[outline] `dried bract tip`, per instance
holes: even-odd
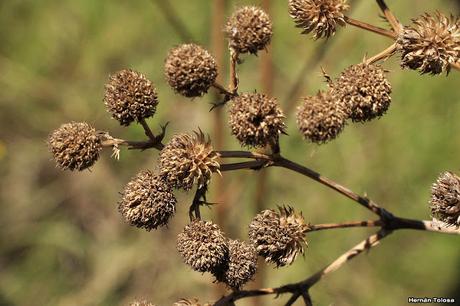
[[[151,81],[146,78],[143,74],[130,69],[124,69],[110,76],[109,81],[105,87],[104,103],[114,119],[118,120],[121,125],[128,126],[131,122],[140,120],[151,117],[155,114],[158,103],[158,98],[156,90]]]
[[[207,50],[200,46],[195,44],[183,44],[170,50],[165,62],[165,76],[170,86],[178,93],[186,97],[196,97],[204,95],[215,81],[218,74],[217,69],[217,65],[214,58]]]
[[[159,168],[160,174],[173,188],[181,188],[185,190],[190,190],[196,182],[199,188],[205,185],[210,181],[213,172],[219,172],[219,154],[214,152],[209,137],[207,139],[203,133],[200,131],[192,135],[186,134],[175,135],[160,153],[159,162]]]
[[[177,201],[170,186],[159,177],[150,171],[144,170],[137,174],[125,187],[122,193],[122,198],[118,205],[118,209],[127,223],[140,228],[144,228],[149,231],[158,227],[167,225],[168,221],[174,214]]]
[[[431,196],[430,205],[432,216],[436,219],[446,224],[458,227],[460,226],[460,177],[451,172],[444,172],[439,176],[437,180],[433,185],[431,191]]]
[[[228,253],[228,247],[227,240],[224,236],[224,234],[217,225],[209,221],[196,220],[186,226],[183,231],[178,235],[177,242],[177,249],[183,258],[185,263],[190,266],[196,271],[203,272],[210,272],[223,263]]]
[[[272,210],[265,210],[258,214],[252,221],[249,226],[249,238],[255,246],[257,251],[260,256],[264,257],[267,262],[275,263],[278,267],[292,264],[298,254],[304,252],[303,245],[306,244],[305,234],[309,227],[305,222],[302,214],[298,214],[290,207],[279,207],[279,212]]]
[[[227,22],[224,31],[229,40],[229,46],[239,53],[251,53],[256,54],[258,50],[263,50],[270,42],[272,34],[272,23],[268,14],[258,7],[252,6],[245,6],[234,12]]]
[[[379,117],[386,113],[391,103],[391,85],[385,75],[385,71],[381,66],[362,63],[356,65],[352,65],[342,72],[340,76],[332,86],[335,94],[341,103],[348,105],[348,108],[351,109],[350,116],[353,122],[365,122]]]
[[[97,134],[96,130],[86,122],[70,122],[62,125],[48,136],[48,146],[58,167],[64,170],[83,170],[93,165],[99,157],[99,153],[102,149],[101,141]]]
[[[438,12],[434,16],[426,13],[418,18],[413,20],[413,24],[404,28],[397,40],[397,44],[398,48],[401,53],[401,67],[418,70],[423,74],[428,73],[433,75],[442,73],[443,71],[450,72],[450,63],[456,63],[460,62],[460,17],[446,16]]]
[[[285,117],[275,98],[270,98],[264,94],[254,93],[244,93],[232,99],[229,111],[230,115],[229,122],[232,134],[235,135],[242,145],[257,147],[262,147],[271,143],[276,143],[280,133],[284,133],[285,125],[283,120]]]
[[[303,102],[297,109],[297,113],[296,120],[298,127],[304,138],[312,142],[320,144],[325,143],[337,137],[344,128],[348,114],[348,110],[347,105],[340,103],[331,91],[324,92],[320,91],[317,95],[304,97]]]
[[[238,290],[249,281],[252,280],[257,270],[257,253],[254,247],[248,243],[236,240],[229,240],[229,251],[227,260],[213,272],[217,280],[218,281],[226,284],[226,285],[234,290]]]
[[[346,2],[346,0],[289,0],[289,13],[296,23],[296,27],[302,28],[303,30],[302,34],[314,32],[313,38],[317,39],[323,37],[327,38],[335,34],[337,26],[344,26],[346,25],[344,13],[349,9],[349,5]]]

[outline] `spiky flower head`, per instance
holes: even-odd
[[[118,120],[121,125],[127,126],[134,121],[138,121],[152,116],[155,114],[158,103],[158,98],[156,90],[151,81],[147,79],[144,75],[136,71],[129,69],[124,69],[111,75],[108,82],[105,87],[104,103],[114,119]]]
[[[290,15],[294,20],[296,24],[296,27],[304,29],[302,33],[303,34],[314,32],[313,38],[318,39],[323,37],[327,38],[335,34],[337,26],[344,26],[346,25],[344,13],[349,9],[349,5],[346,2],[346,0],[289,0],[289,11]]]
[[[175,135],[160,153],[159,162],[159,168],[160,174],[173,188],[181,188],[185,190],[190,190],[196,182],[199,188],[205,185],[209,182],[213,172],[219,172],[219,154],[213,151],[209,136],[207,139],[201,130],[192,134],[181,134]]]
[[[239,53],[251,53],[256,54],[258,50],[263,50],[270,43],[272,34],[272,23],[268,14],[260,8],[255,6],[243,6],[233,13],[226,23],[224,31],[229,40],[229,46]]]
[[[203,272],[210,272],[223,263],[228,255],[228,244],[224,234],[217,225],[209,221],[196,220],[187,225],[177,238],[177,248],[185,263],[190,266],[196,271]]]
[[[284,133],[286,127],[283,120],[285,117],[275,98],[269,98],[267,95],[258,93],[244,93],[235,97],[231,102],[229,113],[230,115],[229,122],[232,134],[239,140],[241,144],[246,146],[261,147],[277,141],[280,133]]]
[[[328,91],[319,91],[317,95],[304,97],[302,103],[297,109],[296,121],[299,129],[305,139],[315,143],[322,144],[334,139],[338,136],[345,126],[348,115],[348,110],[347,105],[339,102],[333,92],[330,90]]]
[[[177,201],[170,186],[161,178],[148,170],[143,170],[136,175],[125,187],[122,193],[122,198],[118,205],[118,209],[127,223],[134,226],[145,229],[149,231],[158,227],[167,225],[168,221],[174,214]]]
[[[342,103],[347,105],[350,110],[350,118],[355,122],[365,122],[381,116],[388,110],[391,102],[391,85],[385,75],[386,71],[381,66],[362,63],[360,64],[352,65],[343,71],[340,76],[332,86],[337,97]]]
[[[309,225],[305,223],[304,219],[301,213],[296,213],[292,207],[279,207],[279,212],[272,210],[265,210],[255,216],[249,226],[249,237],[251,241],[255,246],[257,251],[260,256],[264,257],[267,262],[275,263],[278,267],[292,264],[298,254],[304,252],[303,245],[306,245],[305,232],[309,229]]]
[[[397,40],[397,44],[398,48],[401,53],[401,67],[418,70],[423,74],[428,73],[433,75],[442,73],[443,71],[450,72],[450,63],[456,63],[460,62],[460,18],[452,16],[448,17],[438,12],[433,15],[427,13],[413,20],[413,24],[404,28]]]
[[[99,157],[99,153],[102,149],[101,140],[97,132],[92,126],[85,122],[71,122],[69,123],[63,124],[57,129],[50,133],[47,141],[49,149],[52,154],[57,166],[64,170],[76,170],[81,171],[93,165]]]
[[[229,251],[227,260],[213,272],[217,280],[218,281],[226,284],[226,285],[234,290],[238,290],[249,281],[253,279],[257,269],[257,253],[254,246],[242,241],[234,240],[229,240]]]
[[[431,196],[430,205],[432,216],[436,219],[448,225],[460,227],[460,177],[451,172],[444,172],[439,176],[437,180],[433,185],[431,191]]]
[[[214,58],[207,50],[200,46],[195,44],[183,44],[170,50],[165,61],[165,76],[170,86],[178,93],[186,97],[196,97],[204,95],[215,81],[218,75],[216,62]]]

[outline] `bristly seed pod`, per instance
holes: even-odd
[[[327,38],[335,34],[337,26],[344,26],[346,25],[344,13],[349,9],[349,5],[346,4],[346,0],[289,0],[289,11],[290,15],[294,20],[296,24],[296,27],[304,29],[303,30],[302,34],[314,32],[313,39],[318,39],[323,37]]]
[[[183,44],[170,50],[165,61],[165,76],[170,86],[178,93],[186,97],[198,97],[204,95],[216,80],[218,74],[216,61],[213,57],[207,50],[200,46],[195,44]]]
[[[418,18],[413,20],[413,24],[404,28],[397,40],[397,46],[401,54],[401,67],[418,70],[423,74],[428,73],[433,75],[442,73],[443,71],[450,72],[450,63],[456,63],[460,62],[460,18],[452,16],[447,17],[438,12],[433,16],[426,13]]]
[[[185,190],[190,190],[196,182],[199,188],[205,185],[210,181],[213,172],[219,173],[219,154],[213,151],[211,144],[210,138],[207,139],[201,130],[192,135],[186,134],[175,135],[170,141],[162,150],[159,157],[159,168],[160,174],[173,188],[181,188]]]
[[[190,266],[196,271],[203,272],[210,272],[223,263],[228,253],[228,244],[223,232],[219,228],[217,225],[209,221],[195,220],[184,228],[183,232],[180,233],[177,238],[177,249],[183,258],[185,263]]]
[[[129,224],[140,228],[144,228],[149,231],[158,227],[167,225],[168,221],[174,215],[177,202],[170,186],[159,177],[150,171],[144,170],[139,173],[126,185],[122,194],[122,198],[118,205],[118,210]]]
[[[353,122],[365,122],[379,117],[386,113],[391,103],[391,85],[385,75],[386,71],[381,66],[363,63],[348,67],[332,85],[335,94],[342,104],[347,104],[351,110],[350,117]]]
[[[264,94],[254,93],[244,93],[235,97],[231,102],[229,113],[230,115],[229,122],[232,134],[239,140],[241,144],[246,146],[261,147],[277,141],[280,133],[285,133],[285,125],[283,120],[285,117],[275,98],[270,98]]]
[[[229,40],[229,46],[239,53],[248,53],[256,54],[258,50],[263,50],[270,43],[272,34],[272,23],[268,14],[259,7],[251,6],[245,6],[235,11],[226,23],[224,31]]]
[[[70,122],[62,125],[51,133],[48,138],[48,146],[58,167],[64,170],[76,170],[81,171],[93,165],[99,157],[99,154],[102,149],[101,139],[99,137],[95,129],[86,122]]]
[[[314,96],[308,96],[303,98],[303,102],[297,109],[297,113],[296,120],[298,127],[304,138],[312,142],[319,144],[325,143],[337,137],[344,128],[346,124],[346,120],[348,116],[348,110],[347,105],[340,103],[331,90],[325,92],[321,91]]]
[[[436,219],[448,225],[460,227],[460,177],[451,172],[444,172],[438,177],[437,181],[433,185],[431,191],[431,196],[430,205],[432,216]]]
[[[279,212],[272,210],[265,210],[258,214],[252,221],[249,226],[249,238],[255,246],[257,251],[260,256],[264,257],[267,262],[275,263],[278,267],[292,264],[298,254],[304,252],[303,244],[306,244],[305,234],[309,227],[305,222],[302,214],[298,214],[290,207],[279,207]]]
[[[224,283],[233,290],[238,290],[249,281],[252,280],[257,270],[257,253],[254,246],[242,241],[234,240],[229,240],[229,251],[227,260],[212,273],[215,275],[217,281]]]
[[[127,126],[134,121],[139,121],[150,117],[155,114],[158,103],[158,98],[156,90],[151,81],[147,79],[144,75],[136,71],[129,69],[124,69],[110,76],[109,81],[105,87],[104,103],[114,119],[118,120],[121,125]]]

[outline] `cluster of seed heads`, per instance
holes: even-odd
[[[226,284],[230,289],[238,290],[255,276],[258,255],[278,267],[291,265],[307,244],[305,236],[310,228],[300,213],[296,213],[293,208],[283,206],[276,210],[265,210],[256,215],[249,226],[249,242],[229,239],[215,223],[194,218],[177,237],[177,249],[186,264],[196,271],[212,273],[217,281]],[[209,138],[201,130],[192,134],[181,133],[173,136],[161,151],[155,171],[143,170],[128,182],[121,194],[117,209],[128,224],[150,231],[166,225],[175,213],[177,201],[173,193],[174,189],[190,190],[194,187],[206,189],[213,173],[220,173],[219,154],[212,146]],[[365,62],[346,68],[335,80],[329,79],[328,89],[303,98],[297,110],[296,121],[301,134],[309,141],[320,144],[333,140],[341,133],[348,121],[365,122],[378,118],[387,112],[391,102],[391,87],[383,67]],[[403,28],[396,39],[396,48],[402,57],[401,66],[425,73],[436,74],[450,70],[451,64],[460,63],[460,18],[448,17],[436,12],[434,16],[426,14],[414,20],[412,25]],[[259,147],[278,145],[279,135],[286,133],[285,116],[276,99],[261,93],[232,93],[229,99],[229,123],[231,132],[242,146]],[[157,92],[152,82],[142,73],[129,69],[124,69],[110,75],[103,100],[111,116],[124,126],[139,122],[145,125],[144,120],[153,116],[159,103]],[[170,50],[164,64],[164,72],[167,82],[175,92],[189,98],[202,96],[214,85],[218,74],[217,62],[205,48],[195,44],[182,44]],[[48,136],[48,145],[58,167],[64,170],[83,170],[93,166],[109,136],[107,132],[101,132],[84,122],[72,122],[62,125]],[[266,49],[272,38],[272,23],[268,14],[258,7],[246,6],[235,11],[225,24],[224,32],[229,42],[229,48],[238,54],[253,53]],[[350,7],[345,0],[289,0],[289,12],[295,23],[305,33],[312,33],[315,39],[333,36],[338,26],[344,26],[348,20],[345,14]],[[430,206],[433,218],[451,226],[460,226],[460,177],[450,172],[444,172],[433,185]],[[199,306],[198,301],[184,299],[173,304],[177,306]],[[153,306],[145,301],[130,304],[134,306]]]

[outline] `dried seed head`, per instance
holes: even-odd
[[[238,290],[245,284],[252,279],[256,272],[257,268],[257,254],[255,248],[248,243],[236,240],[230,240],[228,244],[229,246],[229,251],[227,260],[213,272],[217,280],[218,281],[226,284],[226,285],[234,290]]]
[[[298,214],[290,207],[279,207],[279,212],[272,210],[265,210],[258,214],[252,221],[249,226],[249,238],[255,246],[257,251],[260,256],[264,257],[267,262],[275,263],[278,267],[292,264],[298,253],[304,253],[303,244],[306,244],[305,233],[309,227],[305,222],[302,214]]]
[[[338,79],[332,86],[334,91],[341,103],[348,105],[351,110],[350,117],[354,122],[365,122],[381,116],[388,110],[391,102],[391,85],[386,78],[384,69],[380,66],[361,63],[362,64],[353,65],[344,70]]]
[[[217,65],[212,55],[205,49],[195,44],[183,44],[170,50],[165,62],[165,76],[170,86],[178,93],[186,97],[196,97],[204,95],[215,81],[218,74],[217,69]]]
[[[334,34],[338,25],[342,26],[346,25],[344,13],[349,9],[349,5],[346,4],[346,0],[289,0],[289,13],[296,23],[296,27],[302,28],[303,30],[302,34],[314,32],[314,38],[317,39],[323,37],[327,38]]]
[[[296,121],[299,129],[305,139],[318,144],[325,143],[337,137],[344,127],[346,123],[348,109],[346,105],[339,102],[331,90],[326,92],[320,91],[317,95],[304,97],[303,102],[297,109]]]
[[[212,305],[208,303],[202,304],[200,304],[198,299],[194,298],[192,299],[181,299],[173,304],[173,306],[202,306],[200,305],[206,306],[210,306]]]
[[[155,114],[158,101],[156,90],[151,81],[146,78],[143,74],[130,69],[124,69],[110,76],[109,81],[105,87],[105,91],[104,102],[109,112],[111,113],[113,118],[119,121],[121,125],[128,126],[131,122],[140,120],[151,117]]]
[[[460,177],[451,172],[444,172],[438,177],[437,181],[433,185],[431,191],[431,198],[430,205],[432,216],[438,220],[450,225],[460,227]]]
[[[129,304],[129,306],[155,306],[155,305],[145,300],[141,300],[143,301],[135,301]]]
[[[224,234],[217,225],[209,221],[196,220],[186,226],[183,231],[178,235],[177,242],[177,249],[183,258],[185,263],[191,266],[195,271],[204,272],[210,272],[223,263],[228,253],[228,247],[227,240],[224,236]]]
[[[244,93],[232,99],[229,111],[230,115],[229,122],[232,133],[239,140],[242,145],[258,147],[262,147],[269,144],[277,141],[280,133],[284,133],[285,127],[283,120],[285,117],[275,98],[270,98],[264,94],[254,93]]]
[[[160,174],[173,188],[182,188],[185,190],[190,190],[196,182],[200,188],[209,182],[212,172],[219,172],[219,154],[213,151],[209,137],[208,140],[200,130],[193,135],[185,134],[175,135],[165,147],[161,150],[159,161]]]
[[[422,74],[429,73],[433,75],[438,74],[444,71],[450,72],[450,63],[456,63],[460,62],[460,19],[451,15],[450,18],[443,15],[438,12],[434,16],[426,13],[418,18],[413,20],[413,24],[404,28],[397,40],[397,45],[402,57],[401,66],[404,68],[419,70]]]
[[[245,6],[234,12],[227,22],[224,31],[229,40],[229,46],[240,53],[251,53],[256,54],[258,50],[263,50],[270,42],[272,34],[272,24],[269,15],[260,8],[253,6]]]
[[[175,212],[175,207],[177,202],[170,186],[159,177],[148,170],[144,170],[139,173],[126,185],[122,194],[122,198],[118,205],[118,209],[127,223],[140,228],[144,228],[149,231],[158,227],[166,225]]]
[[[95,129],[86,122],[72,122],[70,123],[62,124],[59,128],[53,131],[48,137],[48,146],[58,167],[64,170],[83,170],[93,165],[99,157],[99,153],[102,149],[101,141]]]

